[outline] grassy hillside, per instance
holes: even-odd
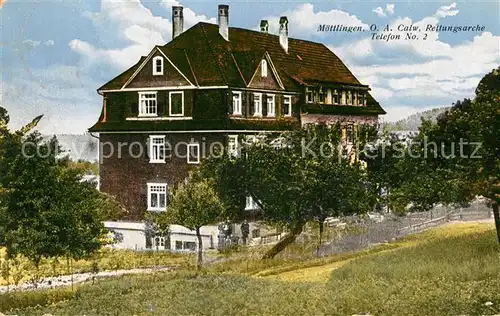
[[[404,239],[388,247],[367,251],[357,256],[325,258],[322,265],[318,260],[309,261],[312,267],[305,262],[300,265],[290,263],[295,269],[283,269],[287,264],[276,262],[279,269],[264,278],[253,271],[249,276],[241,266],[246,264],[240,261],[225,265],[228,270],[241,272],[221,273],[211,269],[202,273],[186,270],[173,273],[123,277],[80,287],[70,299],[50,306],[11,311],[11,314],[28,315],[41,315],[46,312],[55,315],[347,315],[357,314],[386,315],[472,315],[500,313],[500,254],[492,224],[457,224],[446,226]],[[20,300],[24,293],[10,298]],[[268,266],[266,270],[272,270],[274,266]],[[4,303],[9,303],[4,296]]]

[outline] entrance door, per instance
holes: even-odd
[[[152,245],[154,250],[165,250],[165,241],[166,241],[165,237],[157,236],[152,238]]]

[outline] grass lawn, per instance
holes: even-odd
[[[214,266],[201,273],[188,270],[168,273],[128,276],[102,281],[95,285],[82,285],[66,300],[42,307],[13,310],[6,314],[31,315],[41,315],[45,313],[56,315],[269,315],[350,315],[354,314],[391,315],[483,315],[500,314],[500,249],[496,242],[494,227],[490,224],[455,224],[449,225],[406,238],[393,244],[371,249],[356,255],[346,255],[300,262],[275,259],[273,263],[259,267],[252,261],[249,266],[240,260]],[[30,293],[18,293],[9,297],[0,297],[0,304],[25,299]],[[45,291],[47,297],[53,297],[44,303],[60,300],[49,291]],[[222,273],[223,266],[230,272]]]

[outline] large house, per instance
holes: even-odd
[[[334,123],[340,120],[349,132],[359,123],[377,123],[378,115],[386,113],[369,93],[370,88],[359,81],[339,58],[323,44],[288,37],[289,25],[287,17],[281,17],[279,24],[279,35],[268,34],[269,21],[261,20],[260,31],[229,27],[229,6],[218,5],[218,25],[200,22],[187,30],[183,30],[183,8],[179,6],[172,7],[173,34],[170,42],[162,46],[155,46],[147,56],[143,56],[131,67],[98,89],[98,93],[103,96],[102,112],[97,123],[88,130],[93,133],[98,133],[100,141],[100,189],[116,197],[129,210],[125,220],[139,223],[147,212],[163,212],[168,207],[167,192],[172,185],[185,179],[189,170],[197,165],[216,146],[222,146],[231,151],[235,151],[243,138],[261,132],[275,132],[298,128],[304,124],[316,122]],[[185,247],[171,240],[173,246]]]

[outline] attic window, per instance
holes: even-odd
[[[159,56],[157,56],[153,58],[153,75],[163,75],[164,71],[163,62],[163,57]]]
[[[268,69],[267,61],[264,58],[261,63],[261,76],[263,77],[267,77]]]

